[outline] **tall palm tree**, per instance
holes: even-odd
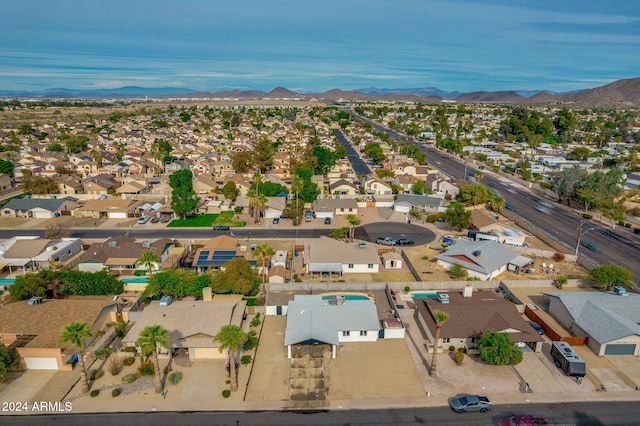
[[[262,286],[263,286],[262,290],[264,293],[265,289],[264,287],[266,280],[266,260],[271,257],[275,254],[274,249],[270,246],[266,244],[261,244],[256,247],[254,254],[261,259],[262,267]]]
[[[296,175],[293,179],[292,182],[291,187],[296,196],[296,218],[297,222],[296,225],[298,225],[301,217],[298,213],[299,209],[298,204],[299,194],[302,189],[303,189],[304,185],[304,181],[300,176]]]
[[[474,174],[475,182],[474,202],[473,204],[475,205],[476,204],[477,194],[478,191],[480,186],[480,181],[484,175],[482,172],[478,171],[477,170]]]
[[[156,393],[161,393],[163,389],[161,380],[159,363],[157,353],[159,346],[169,349],[170,336],[168,331],[160,325],[153,325],[151,326],[147,326],[140,332],[140,336],[136,342],[144,355],[151,355],[154,368],[154,381]]]
[[[59,338],[59,343],[62,344],[69,343],[78,349],[79,355],[78,359],[80,364],[81,372],[82,392],[85,393],[89,391],[89,386],[84,359],[84,351],[86,348],[86,338],[91,337],[93,334],[89,325],[84,322],[71,322],[61,331]]]
[[[350,214],[346,216],[347,221],[350,223],[349,236],[350,241],[353,242],[355,231],[355,227],[359,225],[361,222],[357,215],[353,214]]]
[[[263,210],[267,203],[267,200],[265,196],[258,195],[254,195],[250,201],[250,205],[253,207],[254,223],[258,223],[260,220],[260,212]]]
[[[503,197],[499,196],[494,196],[490,203],[490,205],[491,209],[499,213],[500,209],[504,208],[505,204],[505,200]]]
[[[220,344],[219,351],[223,353],[224,349],[229,351],[229,371],[231,382],[231,391],[237,391],[238,387],[236,365],[235,359],[240,347],[247,339],[247,335],[243,332],[241,328],[233,324],[229,324],[222,327],[218,333],[214,337],[213,341]]]
[[[439,344],[440,336],[440,331],[442,327],[448,318],[448,313],[443,311],[438,310],[434,310],[433,315],[436,322],[436,331],[434,339],[434,343],[432,359],[430,371],[430,377],[436,377],[437,356],[437,348]]]
[[[151,277],[153,264],[159,263],[160,260],[154,251],[150,250],[144,250],[140,256],[138,262],[147,268]]]

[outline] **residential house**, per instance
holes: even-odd
[[[490,233],[497,236],[499,243],[516,246],[524,246],[526,239],[529,235],[525,232],[515,228],[507,226],[501,223],[493,223],[479,228],[480,232]]]
[[[206,271],[212,269],[217,270],[223,268],[228,261],[238,258],[244,258],[248,260],[250,265],[255,267],[257,263],[255,259],[250,259],[250,253],[245,248],[239,246],[237,238],[227,235],[221,235],[221,236],[210,239],[204,246],[196,250],[191,266],[199,272]]]
[[[23,369],[73,371],[73,365],[68,362],[71,355],[77,353],[77,349],[68,344],[60,345],[59,340],[61,330],[71,322],[83,322],[88,323],[96,336],[109,316],[108,307],[115,304],[110,296],[105,298],[75,299],[46,299],[40,304],[29,305],[27,300],[4,305],[0,312],[0,342],[9,347],[14,348],[19,356],[19,361]],[[92,343],[90,338],[87,343]]]
[[[83,217],[118,219],[124,219],[135,216],[138,207],[143,203],[141,200],[113,198],[106,198],[104,199],[88,200],[80,207],[76,210],[76,216]]]
[[[372,300],[354,300],[337,297],[337,298],[326,299],[321,295],[301,295],[297,294],[287,307],[287,319],[284,340],[284,344],[287,348],[288,358],[292,358],[292,346],[299,345],[327,344],[332,346],[332,357],[336,358],[336,349],[339,344],[345,342],[377,342],[380,324],[375,304]]]
[[[267,201],[264,210],[264,217],[268,219],[271,218],[278,218],[282,216],[283,212],[286,207],[286,197],[280,196],[274,197],[266,197]]]
[[[114,238],[109,238],[101,242],[91,244],[79,260],[78,270],[88,272],[94,272],[106,269],[113,271],[133,271],[139,269],[146,270],[148,265],[142,265],[138,260],[143,252],[148,250],[154,252],[160,260],[156,263],[152,263],[151,270],[159,270],[164,268],[172,253],[175,243],[171,239],[165,238],[160,239],[153,242],[138,242],[133,238],[122,235]]]
[[[158,347],[160,357],[170,357],[183,352],[187,353],[190,360],[203,359],[224,359],[227,355],[226,351],[220,351],[220,343],[213,340],[222,327],[230,324],[242,327],[243,317],[246,308],[246,304],[241,295],[220,295],[216,294],[213,298],[205,296],[205,300],[173,301],[166,306],[161,306],[159,301],[153,301],[141,312],[139,317],[122,341],[123,346],[137,348],[137,342],[144,327],[160,324],[169,332],[169,349]]]
[[[430,343],[426,346],[430,352],[436,351],[440,352],[447,351],[450,346],[472,350],[477,350],[479,341],[482,334],[489,329],[508,333],[513,342],[526,344],[537,352],[541,351],[544,338],[537,333],[520,314],[515,304],[506,300],[501,294],[490,292],[475,293],[470,285],[461,292],[439,292],[440,298],[414,299],[416,307],[414,316],[423,334]],[[434,312],[438,310],[448,313],[448,320],[441,326],[439,342],[435,342],[436,324]]]
[[[30,270],[48,269],[53,262],[60,263],[64,263],[82,251],[81,239],[75,238],[49,239],[41,238],[34,236],[14,236],[0,243],[0,261],[1,269],[8,268],[10,274],[17,271],[26,272]]]
[[[58,198],[54,196],[51,198],[27,198],[21,199],[15,198],[10,200],[1,210],[3,216],[35,218],[51,218],[62,215],[70,215],[77,205],[77,199],[73,197]]]
[[[380,260],[377,249],[374,245],[365,243],[349,243],[322,236],[317,239],[311,239],[305,243],[305,248],[303,252],[303,263],[306,273],[322,275],[326,274],[330,276],[334,274],[340,276],[344,273],[375,273],[379,272]]]
[[[575,335],[588,337],[588,347],[599,356],[627,355],[640,356],[640,295],[629,293],[624,297],[610,292],[544,292],[544,301],[549,307],[548,311],[554,318]]]
[[[412,210],[416,210],[427,213],[436,213],[446,211],[446,208],[442,199],[442,198],[426,195],[404,194],[399,194],[393,205],[393,210],[399,212],[408,213]]]
[[[7,174],[0,174],[0,191],[5,191],[9,190],[13,188],[11,177]]]
[[[369,179],[364,182],[364,187],[366,194],[375,195],[384,195],[391,196],[393,193],[391,185],[387,183],[377,179]]]
[[[354,196],[360,193],[357,187],[345,179],[341,179],[329,185],[330,195],[343,195]]]
[[[419,180],[415,176],[411,175],[396,175],[396,177],[392,180],[392,184],[396,185],[402,188],[403,191],[407,193],[411,192],[413,184]]]
[[[316,214],[316,217],[321,218],[333,218],[336,216],[342,216],[351,214],[358,215],[358,203],[353,199],[349,198],[347,199],[321,199],[313,201],[313,209]]]
[[[204,174],[200,174],[193,179],[192,183],[193,189],[196,194],[202,198],[215,194],[218,188],[218,184],[214,178],[210,175]]]
[[[437,264],[448,270],[454,265],[458,264],[464,267],[468,272],[469,277],[476,277],[481,280],[489,280],[493,279],[508,269],[516,271],[524,269],[531,261],[531,259],[518,255],[496,241],[474,241],[461,239],[457,241],[444,252],[436,256]]]
[[[137,195],[148,192],[150,188],[145,179],[125,178],[121,186],[120,186],[115,190],[116,194],[123,195],[121,194],[130,195]]]
[[[59,190],[59,194],[65,194],[63,195],[72,194],[78,194],[83,193],[84,189],[83,180],[78,176],[74,174],[60,174],[53,177],[54,182],[56,182]]]
[[[109,175],[105,174],[100,174],[87,179],[83,182],[85,194],[106,195],[117,188],[119,184],[115,180],[114,178]]]

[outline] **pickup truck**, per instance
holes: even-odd
[[[397,244],[396,240],[393,239],[389,237],[379,237],[376,239],[376,243],[379,244],[391,246],[395,246]]]
[[[491,404],[489,400],[486,396],[470,395],[461,395],[450,400],[450,406],[452,410],[458,413],[469,412],[479,412],[483,413],[489,411],[491,408]]]

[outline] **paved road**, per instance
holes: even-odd
[[[478,170],[473,164],[438,150],[431,146],[384,127],[377,123],[362,117],[349,110],[354,117],[369,122],[375,130],[386,132],[393,139],[414,143],[425,153],[430,164],[439,169],[455,181],[464,180],[465,176],[473,176],[477,170],[484,173],[481,183],[497,192],[515,208],[512,212],[527,222],[532,229],[539,229],[550,238],[560,243],[571,253],[575,252],[581,218],[574,210],[564,208],[554,201],[546,199],[507,178],[486,170]],[[635,237],[625,228],[613,230],[594,222],[583,221],[582,232],[582,239],[595,243],[601,252],[593,251],[581,246],[578,251],[581,259],[593,265],[612,264],[623,266],[632,272],[636,283],[640,282],[640,245]],[[545,207],[540,203],[549,203]]]
[[[353,169],[357,176],[364,175],[369,175],[371,172],[371,170],[356,151],[353,146],[339,129],[334,129],[333,131],[340,144],[344,146],[347,152],[347,157],[351,164]]]
[[[199,412],[177,413],[172,412],[152,413],[121,413],[107,414],[27,416],[6,417],[2,420],[12,425],[38,425],[61,424],[68,426],[84,425],[109,426],[116,424],[144,426],[180,425],[185,426],[208,424],[213,425],[350,425],[408,425],[417,424],[452,425],[472,425],[497,424],[500,419],[514,415],[527,415],[544,417],[549,423],[573,425],[623,425],[638,424],[636,404],[627,402],[586,402],[582,403],[503,405],[494,406],[490,412],[483,414],[477,413],[455,414],[447,407],[362,410],[340,410],[309,412]]]

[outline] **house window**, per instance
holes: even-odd
[[[443,338],[442,341],[444,343],[450,343],[450,338]]]
[[[342,336],[345,337],[349,337],[350,335],[350,331],[342,331]]]
[[[367,331],[360,331],[360,336],[362,337],[366,337],[367,335]]]
[[[368,264],[368,268],[371,269],[373,269],[373,264]]]
[[[340,211],[343,212],[344,212],[344,208],[341,208]]]
[[[354,264],[348,264],[348,268],[351,269],[355,268],[354,267]]]

